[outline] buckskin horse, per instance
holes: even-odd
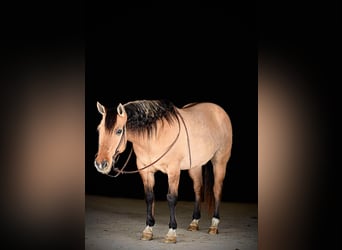
[[[142,233],[141,240],[153,240],[153,228],[155,224],[154,209],[154,190],[155,180],[154,175],[158,170],[168,175],[168,192],[166,196],[170,212],[169,229],[164,239],[165,243],[176,243],[176,234],[177,224],[175,210],[177,202],[180,177],[181,170],[187,170],[192,180],[195,197],[195,203],[192,216],[192,220],[188,227],[189,232],[199,230],[199,223],[201,216],[201,198],[211,194],[210,200],[206,198],[210,205],[212,217],[211,224],[208,231],[209,234],[217,234],[220,220],[219,208],[221,199],[223,182],[226,174],[227,165],[231,155],[232,143],[232,127],[230,118],[224,109],[218,105],[210,102],[191,103],[179,108],[167,100],[138,100],[108,108],[97,102],[98,112],[102,115],[102,119],[97,128],[99,136],[97,153],[94,164],[99,173],[110,175],[113,170],[117,173],[114,177],[126,173],[139,173],[144,186],[145,199],[147,208],[146,225]],[[132,150],[135,154],[137,170],[133,171],[125,171],[126,164],[120,169],[115,166],[118,156],[125,151],[128,141],[132,143]],[[205,182],[202,175],[202,167],[211,167],[214,178],[213,184],[209,189],[204,187]],[[208,164],[209,160],[212,165]]]

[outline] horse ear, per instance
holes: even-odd
[[[97,103],[97,108],[99,113],[103,115],[105,114],[105,107],[101,104],[98,102]]]
[[[117,112],[120,116],[124,117],[122,116],[126,116],[124,115],[126,114],[124,106],[120,103],[117,107]]]

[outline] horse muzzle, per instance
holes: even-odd
[[[106,160],[102,160],[104,161],[99,162],[95,160],[94,163],[95,166],[98,171],[105,174],[110,171],[110,169],[109,167],[109,171],[108,172],[108,168],[109,166],[110,168],[109,162]]]

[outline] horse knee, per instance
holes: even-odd
[[[167,200],[170,207],[172,207],[176,206],[178,197],[176,196],[178,195],[168,194],[167,195]]]
[[[154,200],[154,195],[153,191],[146,191],[145,194],[146,203],[149,204],[153,202]]]

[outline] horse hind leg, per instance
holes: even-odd
[[[203,183],[202,178],[202,168],[200,167],[194,167],[190,169],[189,170],[188,172],[193,182],[193,186],[195,197],[195,201],[193,213],[192,218],[192,220],[187,229],[189,231],[198,231],[199,229],[199,221],[201,217],[201,206],[200,208],[201,200],[201,192]]]
[[[219,160],[218,160],[216,156],[212,161],[214,177],[213,194],[214,192],[214,203],[215,203],[213,215],[212,219],[211,224],[208,231],[209,234],[218,234],[218,228],[220,220],[219,208],[220,206],[222,191],[223,184],[225,177],[227,164],[229,157],[230,153],[229,155]]]

